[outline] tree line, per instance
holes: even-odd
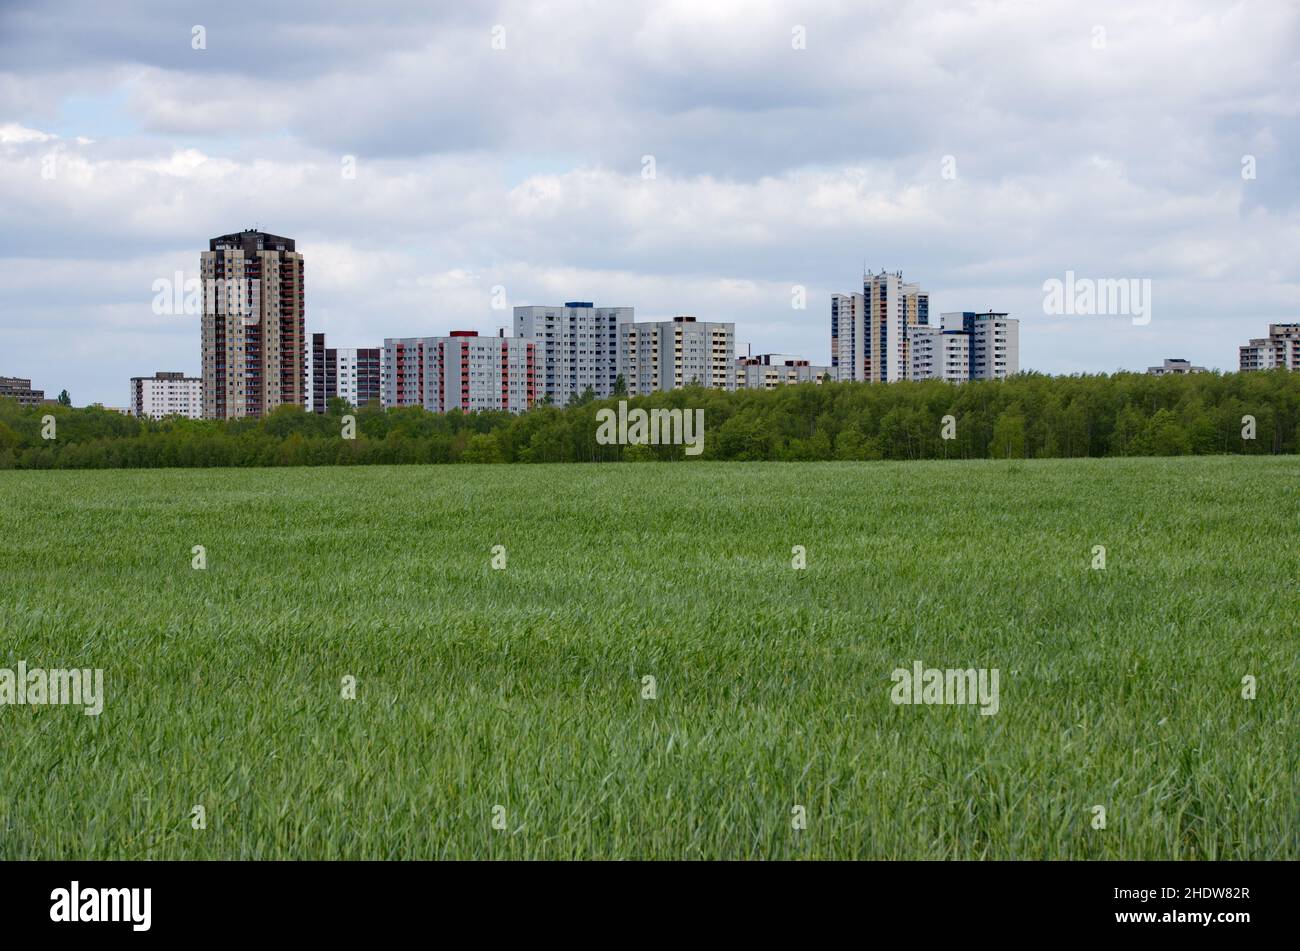
[[[694,459],[799,461],[964,458],[1030,458],[1223,454],[1295,454],[1300,448],[1300,373],[1277,370],[1247,373],[1208,373],[1161,377],[1132,373],[1062,376],[1024,373],[1005,381],[798,384],[770,390],[721,391],[695,387],[637,397],[595,399],[590,392],[563,407],[542,405],[519,415],[499,411],[435,414],[418,407],[382,408],[376,402],[356,409],[334,399],[325,415],[286,405],[263,417],[227,421],[131,418],[109,410],[63,406],[20,407],[15,400],[0,398],[0,469],[199,467],[686,460],[682,445],[605,445],[597,441],[597,411],[627,399],[630,408],[704,410],[703,452]]]

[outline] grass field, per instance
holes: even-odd
[[[1299,858],[1300,458],[1181,458],[994,463],[658,464],[0,473],[0,667],[103,667],[107,703],[97,718],[70,706],[0,706],[0,858],[427,858],[431,857],[794,858]],[[890,672],[919,660],[928,666],[1000,669],[1000,710],[892,704]],[[1105,571],[1090,570],[1094,545],[1107,547]],[[806,546],[807,569],[791,569],[793,545]],[[192,546],[206,546],[207,570],[192,569]],[[793,806],[805,806],[807,829],[792,830]],[[356,677],[356,699],[341,698],[342,677]],[[1092,829],[1093,805],[1106,807],[1106,829]],[[505,570],[490,567],[494,545],[506,547]],[[1257,699],[1241,698],[1246,674],[1257,678]],[[654,676],[658,699],[642,699],[644,676]],[[205,806],[206,829],[192,828],[193,805]],[[504,806],[505,830],[492,828],[495,805]]]

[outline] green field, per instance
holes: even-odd
[[[1299,858],[1300,459],[1206,458],[897,463],[716,463],[0,473],[0,667],[103,667],[106,703],[98,718],[71,706],[0,706],[0,858],[1179,858]],[[890,672],[919,660],[928,666],[1000,669],[1000,710],[892,704]],[[1089,570],[1095,544],[1107,547],[1107,570]],[[807,570],[791,569],[793,545],[806,546]],[[207,570],[191,568],[192,546],[206,546]],[[1242,676],[1257,677],[1257,699],[1242,699]],[[807,829],[792,830],[793,806],[805,806]],[[356,700],[340,697],[343,677],[356,677]],[[506,569],[490,567],[494,545],[506,547]],[[1106,829],[1092,829],[1093,805],[1106,807]],[[193,805],[205,806],[207,828],[192,829]],[[642,699],[644,676],[655,677],[657,699]],[[493,829],[493,806],[504,806],[505,830]]]

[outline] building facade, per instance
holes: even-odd
[[[971,336],[959,330],[948,330],[927,325],[919,325],[911,328],[909,344],[909,379],[918,381],[937,380],[954,383],[964,382],[970,378],[971,368],[970,352]]]
[[[901,271],[890,273],[882,270],[879,274],[864,273],[862,294],[838,294],[832,296],[831,333],[832,366],[836,369],[836,378],[845,381],[893,382],[907,379],[910,369],[908,337],[910,327],[929,324],[928,295],[917,283],[903,282]]]
[[[597,397],[609,397],[613,392],[617,375],[618,325],[634,321],[634,307],[595,307],[592,302],[575,301],[559,306],[518,306],[514,308],[514,337],[532,340],[536,345],[540,395],[557,405],[565,406],[574,395],[582,395],[589,386]]]
[[[0,398],[13,398],[22,406],[41,406],[45,401],[43,390],[36,390],[31,387],[31,379],[0,376]]]
[[[1019,336],[1019,320],[1005,313],[988,311],[984,312],[945,312],[941,318],[944,331],[963,332],[969,337],[969,361],[968,378],[973,380],[986,379],[1002,380],[1019,372],[1018,342]]]
[[[1164,360],[1162,365],[1149,367],[1147,373],[1154,376],[1177,375],[1206,372],[1206,367],[1192,366],[1188,360],[1180,358],[1170,358]]]
[[[371,401],[382,401],[382,348],[329,348],[324,333],[314,333],[308,353],[307,379],[308,409],[321,415],[326,412],[330,398],[343,398],[353,407],[360,407]]]
[[[831,325],[831,368],[834,379],[849,381],[854,380],[865,381],[867,377],[864,304],[863,294],[832,294]]]
[[[253,230],[211,238],[208,251],[201,253],[201,272],[203,288],[202,339],[203,416],[220,419],[263,416],[284,404],[306,405],[306,344],[304,310],[304,260],[295,247],[295,240]]]
[[[162,418],[168,416],[182,416],[188,418],[201,418],[203,414],[203,382],[201,377],[187,377],[181,372],[160,371],[149,377],[131,377],[128,414],[139,417]]]
[[[1248,345],[1239,348],[1239,365],[1242,372],[1280,368],[1291,370],[1300,370],[1300,324],[1269,324],[1269,337],[1252,339]]]
[[[622,375],[629,394],[640,395],[692,385],[728,389],[734,385],[734,322],[699,322],[692,316],[677,316],[670,321],[618,323],[618,346],[617,375]]]
[[[382,374],[383,404],[388,407],[418,405],[432,412],[496,410],[519,412],[532,408],[537,402],[535,341],[515,337],[479,337],[475,331],[456,331],[445,337],[385,338]]]
[[[813,365],[807,360],[785,354],[761,354],[756,356],[739,357],[734,361],[732,389],[774,389],[779,386],[807,382],[822,383],[831,370],[828,366]]]

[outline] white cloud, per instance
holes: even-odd
[[[38,130],[26,128],[14,123],[0,124],[0,145],[12,145],[25,144],[33,142],[47,142],[58,137]]]
[[[1027,1],[926,6],[819,4],[501,5],[430,13],[411,3],[379,23],[347,4],[311,19],[268,6],[256,23],[211,7],[207,51],[189,49],[189,26],[163,5],[110,24],[90,5],[73,31],[34,7],[0,27],[0,195],[8,226],[0,241],[0,372],[72,377],[107,403],[128,376],[161,368],[197,369],[199,342],[148,313],[150,280],[180,267],[192,272],[209,236],[255,225],[297,238],[308,259],[308,322],[349,345],[458,328],[490,332],[510,318],[489,308],[491,287],[505,285],[512,302],[581,299],[636,306],[644,318],[686,313],[736,321],[739,340],[824,361],[829,348],[828,294],[857,285],[862,266],[899,268],[931,290],[933,310],[998,307],[1022,316],[1022,364],[1054,372],[1141,367],[1173,354],[1229,368],[1237,345],[1300,307],[1300,272],[1292,251],[1300,234],[1300,89],[1296,9],[1280,4],[1133,6],[1118,0],[1071,9]],[[1042,316],[1042,281],[1068,270],[1100,276],[1152,278],[1157,299],[1150,328]],[[61,345],[51,329],[90,343],[93,360]],[[790,285],[808,287],[808,311],[790,310]],[[492,25],[506,26],[507,50],[490,49]],[[1258,179],[1241,178],[1242,155],[1256,156]],[[792,26],[805,26],[808,49],[791,49]],[[656,178],[642,179],[642,155],[655,156]],[[954,156],[956,179],[940,176],[943,155]],[[1105,49],[1092,48],[1093,26],[1106,26]],[[356,178],[341,175],[343,156],[355,156]]]

